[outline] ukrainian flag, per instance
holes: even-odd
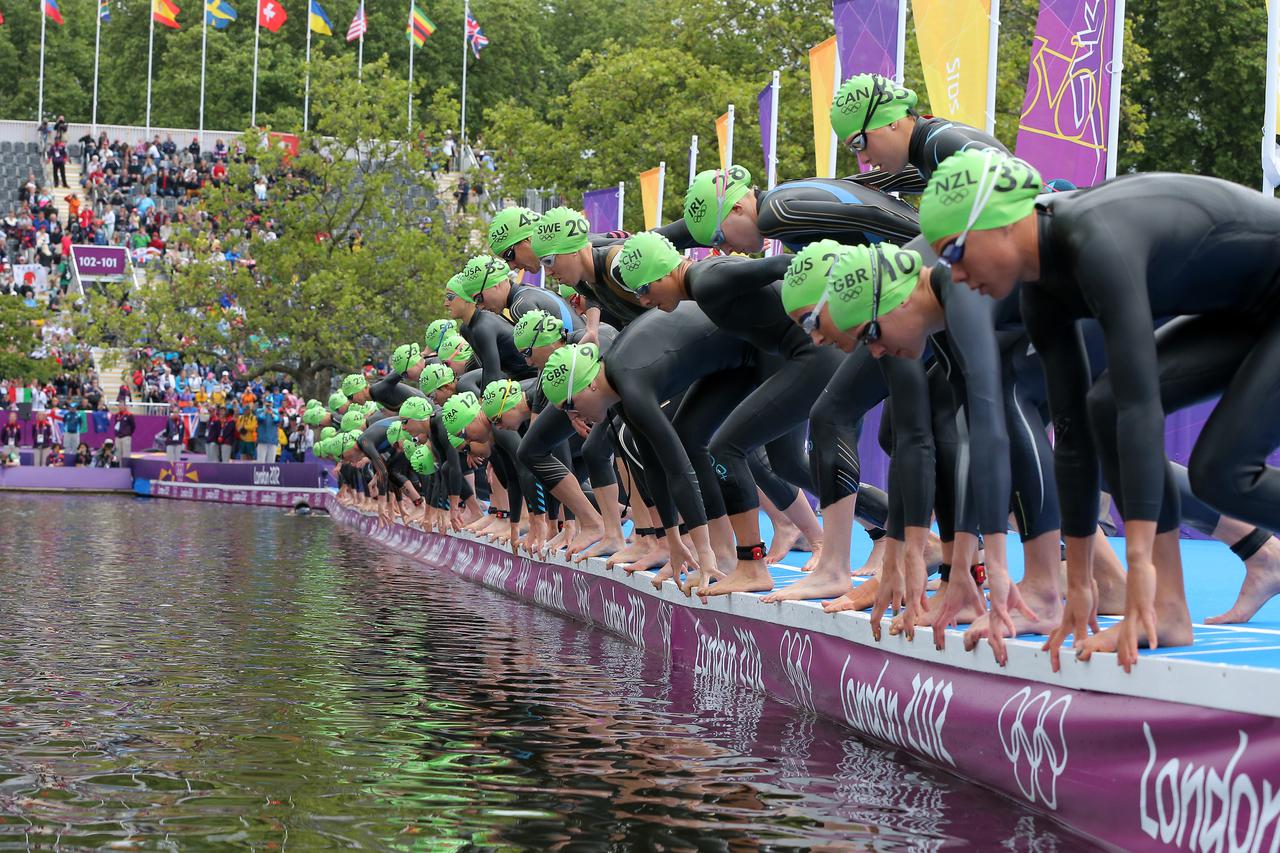
[[[212,25],[219,30],[227,28],[231,23],[237,19],[237,13],[226,0],[206,0],[206,22]]]
[[[311,31],[322,35],[328,36],[332,35],[331,23],[323,9],[317,0],[310,0],[309,22]]]

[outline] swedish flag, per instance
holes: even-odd
[[[325,12],[317,0],[310,0],[309,25],[312,32],[327,36],[332,36],[331,24]]]
[[[231,23],[237,19],[237,13],[226,0],[206,0],[206,22],[219,30],[227,28]]]

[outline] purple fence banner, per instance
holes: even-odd
[[[900,0],[833,0],[833,13],[840,67],[840,82],[856,74],[879,73],[891,79],[896,75],[897,47],[900,37],[899,28]]]
[[[760,130],[765,169],[765,175],[759,176],[764,179],[768,173],[768,166],[774,154],[772,150],[772,130],[775,117],[773,113],[773,87],[771,81],[759,94],[757,99]]]
[[[1108,118],[1112,79],[1109,70],[1115,34],[1115,0],[1043,0],[1031,53],[1029,74],[1016,145],[1016,154],[1036,167],[1046,181],[1065,178],[1082,187],[1095,185],[1106,178],[1109,131]]]
[[[72,256],[80,279],[94,279],[123,277],[127,272],[128,252],[124,247],[85,245],[72,245]]]
[[[622,229],[622,224],[620,215],[619,188],[615,186],[609,188],[589,191],[583,194],[583,211],[591,227],[592,233],[604,233]]]

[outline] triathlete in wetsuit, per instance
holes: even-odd
[[[541,310],[558,318],[570,330],[581,330],[584,325],[582,318],[556,293],[548,289],[515,283],[507,265],[496,257],[481,255],[471,259],[461,274],[462,292],[481,304],[487,310],[515,325],[528,311]]]
[[[459,277],[455,276],[447,287],[456,297],[449,303],[460,323],[459,333],[472,348],[482,371],[480,384],[482,388],[500,378],[527,379],[536,375],[515,347],[512,336],[512,325],[496,315],[481,308],[475,303],[473,298],[468,298]]]
[[[393,353],[391,361],[391,372],[368,386],[369,396],[385,410],[393,413],[398,412],[401,406],[409,398],[426,396],[410,383],[418,381],[427,363],[417,343],[401,345]]]
[[[1022,317],[1044,365],[1056,437],[1056,466],[1068,552],[1069,586],[1066,614],[1047,644],[1055,650],[1073,633],[1085,654],[1113,647],[1126,670],[1136,662],[1140,634],[1151,644],[1182,645],[1193,640],[1180,573],[1177,490],[1167,467],[1162,441],[1165,413],[1222,394],[1193,451],[1189,468],[1192,490],[1214,508],[1270,530],[1280,524],[1280,473],[1266,465],[1266,457],[1280,442],[1276,387],[1280,356],[1280,204],[1233,184],[1201,176],[1138,175],[1111,181],[1090,190],[1038,199],[1039,174],[1019,160],[974,152],[954,157],[935,173],[921,206],[924,234],[952,266],[954,280],[1001,298],[1022,280]],[[1092,527],[1096,520],[1100,459],[1125,518],[1129,570],[1125,619],[1115,628],[1081,644],[1091,615]],[[1092,389],[1076,320],[1095,316],[1105,336],[1110,381]],[[1114,397],[1114,417],[1089,420],[1089,397]],[[1180,317],[1151,336],[1154,317]]]
[[[445,499],[443,509],[447,510],[456,529],[473,519],[478,506],[473,503],[473,491],[463,476],[462,465],[457,451],[448,440],[448,435],[443,425],[440,409],[424,397],[408,399],[397,411],[406,432],[422,444],[429,446],[437,463],[442,495]],[[469,519],[465,510],[469,508],[474,515]]]

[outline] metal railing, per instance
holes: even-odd
[[[179,148],[184,150],[193,136],[199,139],[202,151],[211,151],[219,138],[230,147],[231,142],[241,136],[241,132],[225,130],[206,130],[202,133],[194,129],[186,128],[152,127],[149,134],[144,126],[76,123],[69,123],[64,141],[72,144],[89,132],[95,138],[104,131],[111,141],[121,140],[132,145],[140,141],[149,141],[158,134],[162,139],[171,134]],[[0,120],[0,142],[40,142],[37,121]]]

